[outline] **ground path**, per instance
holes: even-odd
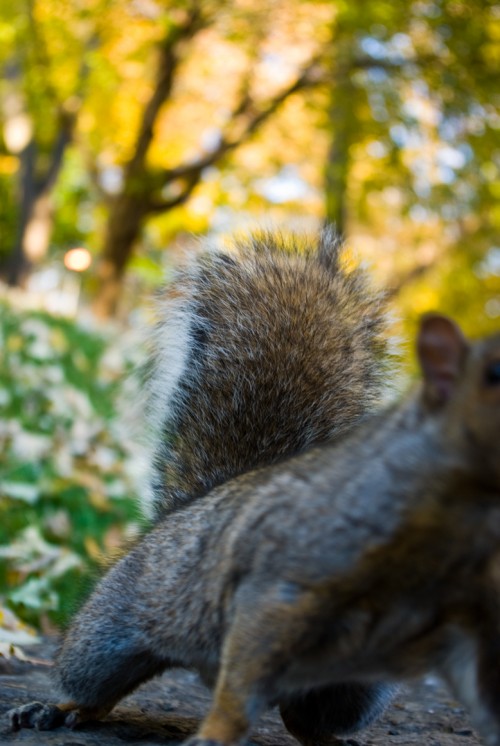
[[[26,746],[123,746],[127,744],[146,746],[157,744],[178,743],[194,731],[207,709],[210,695],[199,683],[195,675],[189,672],[175,671],[148,683],[121,703],[104,722],[88,725],[83,729],[73,731],[63,728],[50,732],[39,732],[24,730],[14,733],[7,731],[4,713],[12,707],[34,700],[51,701],[50,659],[53,646],[49,643],[30,651],[35,660],[26,662],[0,660],[0,744]],[[469,717],[462,707],[454,702],[445,688],[436,681],[430,679],[404,689],[382,719],[375,725],[360,734],[357,739],[358,746],[479,746],[480,742],[471,729]],[[250,742],[259,746],[297,746],[297,742],[285,732],[278,715],[273,712],[262,718],[257,729],[251,735]]]

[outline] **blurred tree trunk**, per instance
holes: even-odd
[[[11,150],[20,160],[18,195],[19,215],[18,226],[11,252],[3,261],[0,273],[10,286],[23,285],[32,266],[42,260],[48,252],[53,225],[52,193],[59,177],[67,150],[73,139],[77,117],[85,92],[89,70],[87,56],[96,46],[98,39],[95,34],[89,35],[83,50],[72,94],[61,100],[51,78],[52,66],[45,39],[36,18],[34,4],[30,2],[26,4],[26,36],[23,47],[5,66],[3,72],[8,85],[4,103],[8,126],[10,118],[15,132],[20,119],[27,129],[28,141]],[[23,80],[25,74],[26,59],[37,66],[40,77],[36,92],[38,97],[43,101],[43,111],[47,121],[55,123],[51,139],[43,141],[37,134],[30,106],[25,104],[27,95],[23,90]]]
[[[350,163],[350,147],[359,135],[357,123],[356,100],[356,89],[352,77],[356,67],[356,40],[355,33],[357,24],[353,24],[352,17],[353,11],[349,10],[346,14],[347,18],[338,18],[333,32],[335,56],[331,63],[331,73],[330,102],[327,114],[328,118],[327,126],[331,137],[324,174],[325,194],[325,211],[326,221],[335,225],[339,234],[345,234],[347,219],[347,193]]]
[[[18,230],[12,251],[5,263],[2,273],[10,286],[17,286],[23,284],[33,264],[40,261],[47,254],[52,228],[52,208],[50,195],[55,185],[63,163],[64,154],[72,138],[75,120],[73,115],[61,115],[59,128],[48,165],[43,172],[37,169],[38,153],[37,144],[33,136],[20,154],[19,213]]]
[[[356,136],[356,119],[354,110],[355,90],[352,82],[350,66],[342,66],[335,74],[336,83],[330,92],[331,100],[328,115],[331,138],[325,170],[325,211],[327,223],[334,223],[339,234],[345,234],[347,218],[347,192],[350,162],[349,149]]]
[[[109,200],[109,212],[105,233],[104,244],[97,268],[97,278],[98,288],[93,304],[93,311],[99,318],[106,318],[115,314],[120,296],[123,276],[147,215],[155,212],[151,184],[151,175],[147,161],[148,150],[154,137],[154,128],[161,108],[170,95],[176,70],[182,50],[182,42],[194,35],[203,25],[199,11],[196,6],[179,25],[171,25],[160,47],[155,85],[151,96],[144,110],[132,156],[124,168],[122,192]]]
[[[19,205],[19,214],[17,232],[12,250],[0,269],[0,273],[10,286],[20,285],[27,269],[27,264],[23,250],[25,230],[30,216],[34,198],[34,175],[35,145],[32,139],[20,154]]]
[[[146,220],[152,216],[169,212],[187,201],[207,169],[217,163],[251,137],[277,110],[285,100],[295,92],[319,83],[317,59],[312,59],[286,87],[273,97],[263,101],[256,101],[250,94],[246,85],[235,103],[228,118],[226,129],[213,149],[171,169],[155,169],[148,164],[147,155],[154,138],[156,123],[162,107],[170,98],[178,66],[184,55],[184,49],[189,40],[210,23],[210,19],[203,16],[201,7],[196,4],[178,25],[171,25],[160,47],[155,85],[142,117],[132,157],[124,167],[122,191],[109,200],[109,211],[103,247],[97,269],[97,289],[93,304],[93,311],[100,318],[112,317],[116,312],[121,293],[123,277]]]
[[[144,201],[139,194],[122,193],[112,202],[107,225],[104,245],[97,269],[98,290],[93,303],[93,313],[100,318],[106,318],[115,314],[120,299],[123,277],[129,260],[141,231],[144,219],[148,213],[147,204],[143,205]]]

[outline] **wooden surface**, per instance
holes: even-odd
[[[210,694],[199,682],[195,674],[184,671],[173,671],[147,683],[121,703],[104,721],[73,731],[65,728],[41,732],[26,730],[10,732],[5,714],[11,708],[34,700],[56,701],[50,675],[53,645],[49,643],[30,651],[33,657],[46,660],[45,664],[34,662],[0,662],[0,744],[20,744],[27,746],[116,746],[178,743],[195,731],[209,704]],[[429,679],[411,686],[405,687],[381,720],[356,736],[356,742],[362,746],[392,746],[404,744],[442,746],[477,746],[480,742],[473,732],[467,715],[462,707],[452,700],[445,688],[436,681]],[[261,719],[250,737],[250,742],[261,746],[296,746],[297,742],[286,733],[277,714],[274,710]]]

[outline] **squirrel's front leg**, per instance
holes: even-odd
[[[64,689],[73,699],[66,702],[57,704],[34,702],[10,710],[6,716],[11,729],[16,731],[22,728],[34,728],[40,730],[50,730],[62,726],[73,728],[88,722],[102,719],[112,710],[115,704],[144,681],[163,671],[169,665],[165,660],[161,661],[146,650],[137,651],[132,640],[127,641],[122,634],[120,642],[121,650],[108,644],[110,641],[93,635],[96,631],[95,627],[86,637],[81,629],[76,638],[68,637],[56,662],[55,672]]]
[[[449,652],[439,669],[456,695],[469,710],[473,724],[479,733],[486,746],[500,746],[500,636],[498,632],[500,621],[498,619],[494,628],[489,630],[485,620],[479,638],[471,631],[463,632],[455,629],[451,631],[452,642],[449,646]]]
[[[102,719],[110,712],[115,703],[92,709],[79,707],[77,703],[73,701],[57,704],[42,703],[37,701],[10,710],[7,715],[10,726],[13,731],[17,731],[23,728],[34,728],[38,730],[51,730],[63,725],[73,728],[88,721],[93,721]]]
[[[144,681],[162,672],[168,665],[167,661],[157,659],[148,649],[137,649],[132,636],[128,640],[122,629],[107,637],[105,626],[100,635],[96,619],[93,627],[86,630],[80,625],[78,616],[56,661],[55,673],[64,690],[72,699],[61,704],[35,702],[10,710],[6,716],[12,730],[24,728],[35,728],[39,730],[49,730],[62,726],[73,728],[86,722],[102,719],[112,710],[115,704]]]
[[[240,589],[235,598],[235,613],[229,630],[224,641],[219,671],[211,707],[197,734],[189,740],[187,746],[233,746],[241,741],[263,711],[279,700],[279,678],[303,636],[314,599],[311,593],[304,592],[292,583],[285,582],[266,589]]]
[[[150,636],[141,621],[143,612],[131,590],[134,583],[138,584],[143,570],[140,560],[132,553],[114,567],[102,581],[72,622],[56,659],[54,673],[57,683],[69,702],[61,705],[32,703],[10,711],[7,716],[14,731],[23,727],[47,730],[63,725],[74,727],[89,720],[100,719],[109,713],[115,704],[144,681],[160,673],[169,666],[169,660],[152,653]]]
[[[244,638],[245,634],[240,626],[236,625],[230,632],[225,642],[221,664],[210,710],[200,727],[196,735],[189,739],[186,746],[227,746],[236,744],[244,738],[252,724],[261,712],[268,704],[264,691],[259,691],[259,684],[265,665],[266,652],[259,648],[258,640],[254,637],[245,644]]]

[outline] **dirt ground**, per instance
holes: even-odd
[[[53,643],[31,650],[32,660],[25,662],[0,660],[0,744],[16,744],[34,746],[121,746],[132,743],[141,746],[156,744],[178,743],[195,731],[209,704],[211,694],[199,683],[195,674],[183,671],[171,672],[144,685],[120,704],[104,721],[73,731],[63,728],[48,732],[25,730],[13,733],[9,729],[5,713],[12,707],[35,700],[55,701],[50,675]],[[377,723],[359,734],[355,741],[345,742],[351,746],[393,746],[404,744],[408,746],[471,746],[481,744],[471,727],[467,712],[452,699],[444,686],[437,681],[430,678],[402,689],[396,700]],[[250,737],[250,743],[259,746],[297,746],[297,742],[286,733],[276,712],[271,712],[262,718]]]

